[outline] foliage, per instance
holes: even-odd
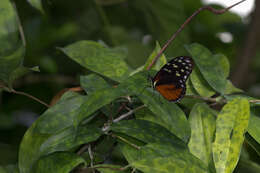
[[[215,54],[203,45],[198,43],[186,44],[189,40],[188,35],[180,35],[176,42],[178,46],[173,46],[155,65],[153,69],[149,71],[145,70],[160,50],[160,44],[154,40],[166,40],[171,33],[184,21],[184,4],[180,1],[146,1],[111,0],[111,9],[107,7],[106,1],[98,0],[90,2],[86,15],[93,25],[88,26],[90,36],[78,39],[74,38],[75,26],[63,26],[63,32],[49,37],[57,41],[49,40],[47,45],[55,49],[53,56],[60,56],[71,60],[68,65],[81,73],[80,80],[81,93],[72,90],[66,91],[45,111],[40,116],[26,131],[20,142],[18,164],[0,166],[0,172],[6,173],[17,172],[21,173],[46,172],[69,172],[98,171],[103,173],[126,172],[191,173],[233,173],[241,157],[249,164],[254,165],[253,169],[260,172],[260,166],[256,164],[254,159],[244,158],[249,149],[251,155],[259,157],[260,149],[260,119],[255,113],[259,105],[255,98],[249,97],[241,90],[235,87],[228,79],[230,70],[229,58],[222,54]],[[19,34],[24,34],[19,28],[19,11],[14,8],[15,4],[8,0],[3,0],[0,9],[0,42],[4,43],[0,50],[0,85],[2,89],[8,92],[19,94],[14,88],[15,81],[38,69],[24,67],[25,51],[29,59],[34,53],[30,50],[34,42],[31,35],[25,30],[26,40],[20,41]],[[171,103],[164,99],[150,87],[150,82],[146,79],[166,63],[171,58],[166,54],[179,55],[183,53],[191,55],[195,62],[195,68],[190,78],[187,82],[187,93],[185,98],[178,103]],[[119,17],[109,10],[120,10],[126,2],[139,16],[135,18],[137,26],[147,25],[138,32],[151,33],[154,37],[153,43],[157,43],[151,54],[139,61],[141,54],[135,57],[138,63],[133,65],[131,57],[137,53],[133,51],[142,49],[144,54],[152,49],[152,43],[147,44],[141,44],[133,37],[128,36],[131,21],[119,21]],[[35,8],[40,16],[51,14],[51,7],[38,0],[29,0],[31,8]],[[97,26],[101,24],[90,20],[96,17],[96,12],[89,10],[94,6],[98,9],[105,26],[102,30]],[[107,34],[102,42],[92,35],[97,27],[100,32]],[[57,43],[60,37],[65,39],[67,34],[72,34],[71,40],[61,45]],[[232,21],[238,19],[231,14],[227,13]],[[56,64],[45,56],[49,64]],[[106,16],[114,19],[110,24]],[[127,11],[122,10],[122,16],[126,15]],[[43,70],[52,73],[47,67]],[[122,28],[116,29],[121,22]],[[38,48],[44,49],[45,44]],[[171,15],[173,8],[175,15]],[[43,67],[45,63],[39,62]],[[217,24],[222,22],[220,18]],[[41,54],[39,49],[37,53]]]

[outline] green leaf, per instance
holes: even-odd
[[[74,127],[71,127],[59,133],[55,134],[50,137],[41,145],[40,150],[41,155],[44,155],[58,151],[67,151],[83,144],[93,141],[97,140],[102,134],[102,133],[101,129],[93,126],[88,126],[84,125],[84,126],[78,128],[76,132]]]
[[[260,144],[248,133],[246,133],[245,136],[246,141],[251,147],[252,148],[254,149],[256,153],[260,156]]]
[[[9,79],[9,84],[14,83],[12,82],[16,80],[15,79],[19,78],[33,71],[38,72],[39,72],[39,68],[36,66],[31,68],[23,67],[25,66],[20,66],[17,68],[10,74]]]
[[[144,66],[144,70],[145,69],[151,64],[153,60],[157,55],[160,52],[161,48],[159,43],[157,42],[156,41],[156,46],[155,48],[147,60]],[[167,60],[164,54],[162,54],[159,58],[157,62],[152,66],[152,69],[156,70],[160,70],[161,67],[167,63]]]
[[[249,103],[247,99],[235,99],[228,102],[223,108],[217,118],[216,125],[216,135],[215,140],[213,144],[213,155],[215,166],[217,173],[232,173],[238,162],[242,145],[244,140],[244,134],[246,131],[248,125],[250,113]]]
[[[230,80],[227,80],[226,89],[225,90],[225,94],[239,93],[240,91],[240,93],[244,91],[240,89],[235,87]]]
[[[9,165],[5,166],[0,166],[0,173],[19,173],[19,170],[17,165]]]
[[[129,68],[123,59],[126,55],[120,51],[113,49],[104,47],[104,46],[96,42],[92,41],[79,41],[63,48],[60,48],[65,54],[78,63],[84,67],[92,71],[102,75],[119,82],[129,75]]]
[[[186,48],[192,56],[195,62],[201,73],[205,79],[213,89],[214,89],[222,94],[224,94],[226,86],[226,79],[225,74],[222,67],[221,67],[219,59],[213,57],[212,53],[206,48],[203,46],[197,43],[193,43],[193,44],[184,46],[186,47]]]
[[[257,163],[248,159],[245,159],[241,158],[239,162],[238,169],[236,170],[240,170],[236,172],[246,173],[244,172],[249,173],[259,173],[260,171],[260,165]]]
[[[149,115],[149,117],[144,117],[143,119],[151,120],[150,116],[156,116],[151,119],[155,120],[153,122],[157,123],[163,126],[187,143],[190,136],[190,129],[189,124],[185,115],[183,111],[175,104],[170,102],[165,99],[161,98],[157,98],[159,97],[153,93],[157,91],[145,90],[139,97],[144,104],[148,106],[146,107],[154,113]]]
[[[141,66],[133,71],[134,72],[131,72],[130,76],[131,76],[137,73],[147,69],[147,67],[151,64],[153,60],[159,52],[161,49],[161,48],[158,42],[156,42],[156,46],[152,53],[150,54],[149,58],[148,58],[143,66]],[[152,67],[151,69],[159,71],[161,67],[167,63],[167,60],[164,54],[163,53],[160,57]]]
[[[194,88],[199,94],[200,95],[206,97],[210,97],[215,94],[215,92],[203,77],[198,68],[196,66],[193,70],[192,74],[191,72],[191,76],[190,78]]]
[[[121,96],[125,95],[125,90],[124,90],[119,87],[115,88],[108,88],[101,90],[99,90],[95,92],[88,95],[88,99],[80,106],[78,115],[74,118],[74,126],[77,127],[83,120],[88,118],[89,116],[99,109],[113,101]]]
[[[223,71],[223,72],[226,79],[229,75],[230,71],[230,66],[228,58],[224,55],[222,54],[215,54],[214,56],[213,54],[213,58],[217,60],[215,61],[220,61],[220,64],[219,64]]]
[[[42,173],[47,173],[45,172],[52,173],[67,173],[71,172],[74,168],[81,164],[86,164],[85,160],[79,156],[73,153],[59,152],[57,153],[55,153],[42,158],[39,160],[38,160],[33,169],[33,172]]]
[[[118,169],[123,167],[118,165],[104,164],[99,164],[101,165],[96,165],[94,166],[98,168],[96,168],[99,172],[104,173],[123,173],[121,172],[123,171]],[[119,170],[116,170],[117,169]]]
[[[19,68],[26,68],[22,66],[23,57],[25,52],[25,48],[23,46],[21,47],[15,51],[10,55],[8,56],[3,56],[2,58],[0,54],[0,80],[1,80],[5,83],[9,85],[10,88],[12,81],[21,75],[15,71],[19,71]]]
[[[80,84],[83,89],[84,89],[87,94],[89,94],[98,90],[102,90],[103,89],[108,88],[110,87],[105,80],[101,77],[95,74],[89,74],[91,75],[84,76],[80,76]]]
[[[137,95],[141,100],[148,108],[150,110],[154,113],[149,116],[155,116],[154,118],[148,117],[143,117],[143,119],[147,119],[149,120],[154,119],[154,122],[158,123],[163,126],[165,127],[173,133],[187,143],[190,136],[190,129],[189,124],[184,113],[183,112],[177,105],[173,103],[168,101],[160,96],[158,94],[155,90],[151,90],[151,88],[147,89],[146,90],[148,84],[147,79],[146,79],[149,74],[149,72],[142,72],[130,77],[127,81],[122,83],[121,87],[126,88],[129,92]]]
[[[88,97],[79,95],[72,92],[66,92],[59,101],[59,102],[43,113],[41,116],[37,121],[37,125],[34,130],[42,134],[54,134],[67,128],[72,126],[73,124],[73,120],[78,113],[78,110],[82,104],[88,100]]]
[[[259,98],[255,98],[250,96],[245,95],[242,93],[240,94],[225,95],[224,94],[224,98],[228,100],[228,101],[232,100],[236,98],[240,98],[240,99],[244,98],[248,100],[250,102],[250,106],[259,106],[260,104],[260,102],[259,102],[255,100],[259,100]]]
[[[14,51],[21,47],[21,42],[19,42],[18,26],[17,21],[16,12],[12,5],[12,1],[8,0],[1,0],[0,13],[0,45],[1,43],[0,52],[0,59],[2,59],[4,57],[9,56],[14,53]]]
[[[170,173],[174,172],[179,173],[185,173],[187,172],[192,173],[196,173],[200,172],[201,173],[208,172],[206,166],[200,160],[195,157],[185,149],[180,148],[175,146],[163,144],[161,142],[160,144],[156,143],[151,143],[153,144],[148,144],[140,149],[141,150],[137,150],[132,148],[132,156],[134,156],[135,157],[130,159],[130,164],[136,168],[146,173],[150,172],[163,173]],[[126,149],[130,147],[125,148]]]
[[[149,1],[134,1],[134,8],[137,9],[140,14],[138,17],[143,18],[144,24],[149,30],[152,34],[155,39],[160,41],[161,45],[165,43],[173,33],[178,30],[178,28],[182,25],[186,18],[186,15],[183,6],[183,1],[155,0],[151,0]],[[186,54],[186,52],[182,45],[186,42],[189,42],[189,37],[188,30],[183,30],[174,41],[174,43],[169,46],[166,52],[170,55],[175,57],[181,55]]]
[[[41,156],[53,151],[62,150],[68,150],[79,145],[83,142],[87,143],[89,139],[90,140],[95,140],[99,136],[99,132],[93,130],[95,129],[87,129],[88,127],[87,125],[85,129],[79,128],[83,130],[82,133],[78,131],[73,130],[73,119],[77,114],[77,110],[83,102],[88,97],[84,96],[80,96],[71,92],[67,92],[60,100],[58,103],[49,109],[35,121],[31,127],[27,130],[24,136],[20,145],[19,154],[19,158],[18,162],[20,173],[30,173],[33,165]],[[74,144],[72,140],[73,135],[75,144]],[[63,144],[68,144],[68,146],[63,146]],[[69,134],[71,136],[65,136]]]
[[[260,118],[252,113],[251,114],[248,128],[248,132],[260,145]]]
[[[214,113],[207,105],[203,103],[199,103],[194,106],[189,116],[189,120],[191,128],[191,137],[188,145],[191,153],[198,158],[203,161],[205,165],[208,165],[208,167],[214,167],[214,165],[212,155],[212,142],[214,138],[214,136],[216,125],[216,117]]]
[[[44,13],[44,11],[42,5],[42,1],[40,0],[28,0],[29,3],[35,8],[41,12]]]
[[[180,139],[165,128],[164,127],[152,122],[143,120],[127,120],[122,121],[118,122],[120,123],[115,123],[111,125],[111,130],[119,133],[123,133],[129,136],[133,137],[146,143],[159,143],[166,144],[177,145],[182,148],[186,148],[186,144]]]

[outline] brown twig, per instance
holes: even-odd
[[[37,98],[36,97],[24,92],[13,90],[15,89],[11,89],[11,90],[8,91],[15,94],[16,94],[25,96],[34,100],[40,103],[48,108],[51,106],[49,105],[43,101]]]
[[[198,15],[201,11],[206,10],[207,10],[215,14],[219,15],[224,13],[233,7],[247,0],[243,0],[236,3],[224,9],[219,10],[212,8],[214,7],[208,6],[204,6],[200,8],[196,11],[187,19],[186,20],[180,27],[171,37],[162,48],[153,60],[151,64],[147,67],[147,70],[150,70],[151,68],[156,62],[169,45],[176,37],[184,28],[188,23],[190,23],[193,18]]]

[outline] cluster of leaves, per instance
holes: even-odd
[[[26,133],[21,143],[19,155],[19,168],[21,172],[41,172],[52,171],[68,172],[82,163],[86,166],[91,166],[102,172],[106,172],[123,169],[118,167],[128,166],[143,172],[215,172],[219,173],[226,172],[233,172],[238,162],[244,138],[244,134],[248,131],[251,138],[247,141],[251,144],[253,139],[259,141],[257,134],[259,127],[255,124],[260,123],[259,118],[251,114],[253,121],[248,128],[250,117],[250,106],[258,106],[254,104],[249,105],[252,98],[231,94],[240,90],[234,87],[226,78],[229,72],[228,60],[222,55],[212,55],[208,49],[196,43],[186,46],[196,63],[196,73],[192,73],[188,86],[188,95],[205,96],[219,95],[216,99],[216,104],[226,104],[219,112],[215,110],[205,103],[200,103],[200,99],[192,99],[186,98],[179,104],[186,109],[183,110],[176,104],[160,98],[151,88],[147,88],[147,77],[151,72],[142,71],[140,67],[135,71],[129,69],[123,58],[122,52],[114,49],[108,48],[96,42],[90,41],[80,41],[61,49],[66,55],[94,73],[86,76],[81,76],[81,86],[88,95],[82,95],[71,92],[66,93],[58,103],[46,111],[30,128]],[[87,143],[92,148],[93,160],[88,154],[81,156],[75,154],[79,147]],[[119,113],[124,115],[128,113],[126,108],[133,109],[129,112],[136,110],[133,117],[128,120],[118,120]],[[99,148],[105,144],[109,158],[104,157],[103,151]],[[157,63],[159,69],[166,59],[163,55]],[[158,46],[148,59],[146,66],[158,51]],[[188,120],[183,111],[189,112]],[[116,85],[106,81],[115,81]],[[101,163],[112,162],[111,165]],[[116,161],[120,156],[121,162]],[[122,107],[126,110],[120,111]],[[258,148],[254,147],[258,153]],[[128,164],[123,165],[124,161]],[[145,107],[140,108],[143,104]]]
[[[125,60],[127,56],[126,52],[118,48],[112,48],[100,43],[86,40],[77,42],[58,49],[70,58],[92,73],[80,78],[80,85],[84,90],[84,94],[72,92],[66,92],[58,102],[43,113],[26,132],[20,144],[18,165],[12,165],[5,167],[0,167],[0,171],[7,173],[12,172],[28,173],[33,172],[76,172],[97,170],[104,173],[113,172],[134,172],[176,172],[180,173],[185,172],[230,173],[234,171],[243,149],[250,147],[259,155],[260,133],[260,118],[253,114],[254,108],[258,106],[254,99],[237,93],[243,91],[233,86],[228,79],[230,66],[225,55],[213,54],[205,47],[197,43],[184,46],[193,58],[196,66],[187,83],[187,96],[178,104],[171,103],[164,99],[150,87],[150,81],[147,81],[147,77],[160,69],[168,60],[163,54],[150,72],[144,71],[161,48],[158,44],[143,66],[136,69],[129,67]],[[17,78],[31,70],[23,66],[23,58],[24,46],[20,43],[17,35],[13,36],[13,43],[10,37],[10,29],[1,28],[0,39],[7,39],[6,44],[1,47],[0,72],[1,86],[8,91],[12,90],[12,82]],[[15,14],[9,1],[4,1],[9,16],[14,19],[8,19],[9,24],[17,25]],[[4,27],[7,19],[1,16],[0,25]],[[255,165],[251,169],[256,172],[260,171],[259,166]],[[31,1],[35,7],[41,9],[37,1]],[[221,108],[213,109],[215,104]]]

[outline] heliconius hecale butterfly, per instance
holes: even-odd
[[[185,56],[180,56],[173,59],[163,66],[152,79],[153,88],[159,92],[163,97],[169,101],[176,102],[183,98],[185,94],[186,90],[186,85],[185,83],[192,71],[194,64],[194,63],[191,57]]]

